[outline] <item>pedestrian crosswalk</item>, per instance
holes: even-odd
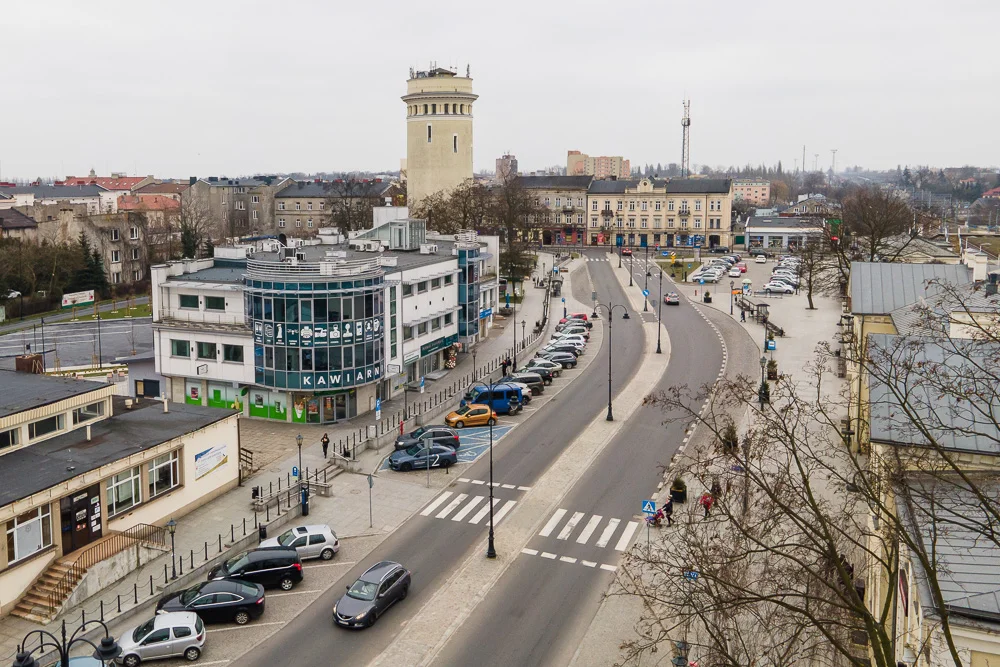
[[[608,518],[605,524],[605,516],[593,514],[584,522],[585,512],[570,512],[563,508],[558,508],[537,534],[541,537],[550,537],[554,534],[556,540],[569,541],[576,533],[575,542],[579,544],[588,544],[595,535],[597,539],[592,543],[599,548],[606,548],[616,536],[613,548],[618,551],[624,551],[639,525],[639,521],[628,521],[623,524],[622,520],[617,518]],[[578,533],[576,529],[582,525]],[[603,524],[603,529],[599,530]]]
[[[491,507],[489,496],[445,491],[430,502],[419,514],[423,516],[477,525],[483,522],[489,514]],[[494,525],[498,524],[516,505],[518,501],[494,497],[492,505]]]
[[[587,261],[600,262],[606,262],[610,260],[608,258],[594,257],[589,257],[589,256],[585,258]]]

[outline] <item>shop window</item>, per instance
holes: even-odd
[[[197,355],[198,359],[208,359],[215,360],[217,357],[217,345],[213,343],[197,342]]]
[[[109,516],[126,511],[137,505],[141,502],[141,474],[138,466],[110,478],[105,482],[106,496],[106,508]]]
[[[313,303],[311,299],[304,298],[299,301],[301,322],[312,322],[312,309]]]
[[[55,432],[60,431],[65,427],[65,420],[64,415],[60,414],[28,424],[29,440],[33,440]]]
[[[193,295],[183,294],[179,295],[180,303],[180,307],[183,308],[197,309],[199,306],[198,295]]]
[[[52,545],[51,517],[49,506],[45,505],[19,515],[12,520],[7,522],[7,556],[8,564],[21,560],[47,548]]]
[[[151,499],[180,485],[178,451],[176,450],[158,457],[148,464],[147,476],[148,482],[148,494]]]
[[[171,339],[171,355],[173,356],[190,358],[190,341]]]
[[[99,401],[73,410],[73,424],[75,425],[96,419],[104,414],[105,405],[104,401]]]
[[[244,359],[244,349],[242,345],[233,345],[223,344],[223,358],[225,362],[243,363]]]
[[[225,298],[216,296],[205,296],[205,309],[210,310],[225,311],[226,308],[225,303]]]
[[[301,369],[304,371],[313,371],[313,350],[309,349],[301,349]]]

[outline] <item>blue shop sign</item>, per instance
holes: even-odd
[[[489,317],[493,314],[493,309],[491,308],[487,308],[489,309],[485,309],[481,310],[479,318],[482,319]]]
[[[451,345],[458,341],[458,333],[443,337],[442,337],[430,343],[422,345],[420,351],[420,356],[422,357],[438,351]]]

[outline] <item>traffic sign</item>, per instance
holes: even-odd
[[[656,512],[655,501],[653,500],[643,500],[641,505],[642,509],[641,511],[648,514],[653,514]]]
[[[597,301],[597,295],[596,291],[592,291],[591,300],[595,302]]]
[[[381,419],[381,399],[377,397],[375,407],[375,417],[377,421]]]
[[[566,301],[565,297],[562,297],[561,300],[561,302],[565,304]]]
[[[773,339],[768,339],[767,342],[766,346],[766,350],[771,351],[777,350],[776,349],[776,341]]]
[[[704,279],[700,279],[699,281],[701,285],[704,285],[705,283]]]
[[[662,251],[662,256],[667,257],[671,254],[667,251]]]
[[[699,576],[699,571],[687,570],[683,572],[684,578],[691,582],[696,582]]]
[[[297,466],[293,466],[292,469],[292,476],[296,478],[300,477],[299,476],[299,469]]]
[[[421,393],[421,394],[425,392],[425,378],[422,376],[420,379],[419,389],[419,393]]]
[[[644,289],[643,291],[642,289],[642,293],[644,297],[648,297],[649,295],[649,290]]]

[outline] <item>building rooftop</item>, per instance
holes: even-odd
[[[78,177],[68,176],[62,183],[68,186],[91,185],[97,185],[109,190],[124,190],[129,191],[148,177]]]
[[[84,380],[56,377],[5,370],[0,370],[0,386],[3,390],[0,394],[0,418],[50,404],[76,396],[101,389],[109,384]]]
[[[10,230],[17,229],[29,229],[37,228],[37,222],[32,218],[14,209],[0,210],[0,229]]]
[[[762,217],[754,216],[747,223],[747,228],[764,229],[786,229],[790,228],[813,229],[823,229],[823,222],[814,218],[783,217],[775,216]]]
[[[125,398],[114,397],[114,417],[91,423],[91,440],[87,440],[85,427],[60,436],[18,449],[0,457],[0,507],[68,481],[73,478],[227,418],[235,414],[234,410],[170,403],[168,413],[164,413],[160,401],[141,400],[131,409],[125,409]],[[236,451],[228,453],[235,466]]]
[[[968,283],[954,290],[943,290],[923,300],[918,308],[917,303],[909,304],[892,311],[891,318],[897,333],[901,335],[949,335],[950,324],[964,323],[957,317],[979,313],[1000,313],[1000,294],[988,294],[980,286]],[[935,331],[929,331],[930,327],[939,328]]]
[[[521,186],[527,189],[579,189],[586,190],[591,184],[595,177],[589,175],[583,176],[565,176],[553,175],[551,176],[518,176],[517,181]]]
[[[276,194],[275,198],[316,197],[383,197],[387,191],[393,187],[391,182],[377,180],[345,182],[307,182],[301,181],[293,182]]]
[[[971,282],[971,271],[961,264],[924,264],[852,262],[850,272],[851,313],[858,315],[879,315],[891,313],[897,309],[937,293],[941,288],[934,282],[941,281],[956,286]]]
[[[118,208],[122,211],[156,211],[179,210],[182,205],[179,201],[163,195],[149,195],[140,197],[136,195],[121,195],[118,199]]]
[[[0,192],[7,194],[32,194],[38,199],[65,199],[85,197],[97,197],[108,190],[97,185],[80,185],[76,186],[56,185],[38,185],[36,186],[22,186],[2,188]]]
[[[692,178],[686,178],[682,179],[672,179],[667,182],[667,194],[724,194],[730,192],[732,181],[728,179]]]
[[[276,177],[227,178],[225,177],[209,177],[198,179],[199,181],[214,187],[232,187],[236,186],[247,187],[256,187],[274,185],[284,180]]]
[[[147,185],[140,188],[135,192],[143,195],[150,194],[180,194],[187,190],[190,186],[186,181],[182,183],[156,183]]]

